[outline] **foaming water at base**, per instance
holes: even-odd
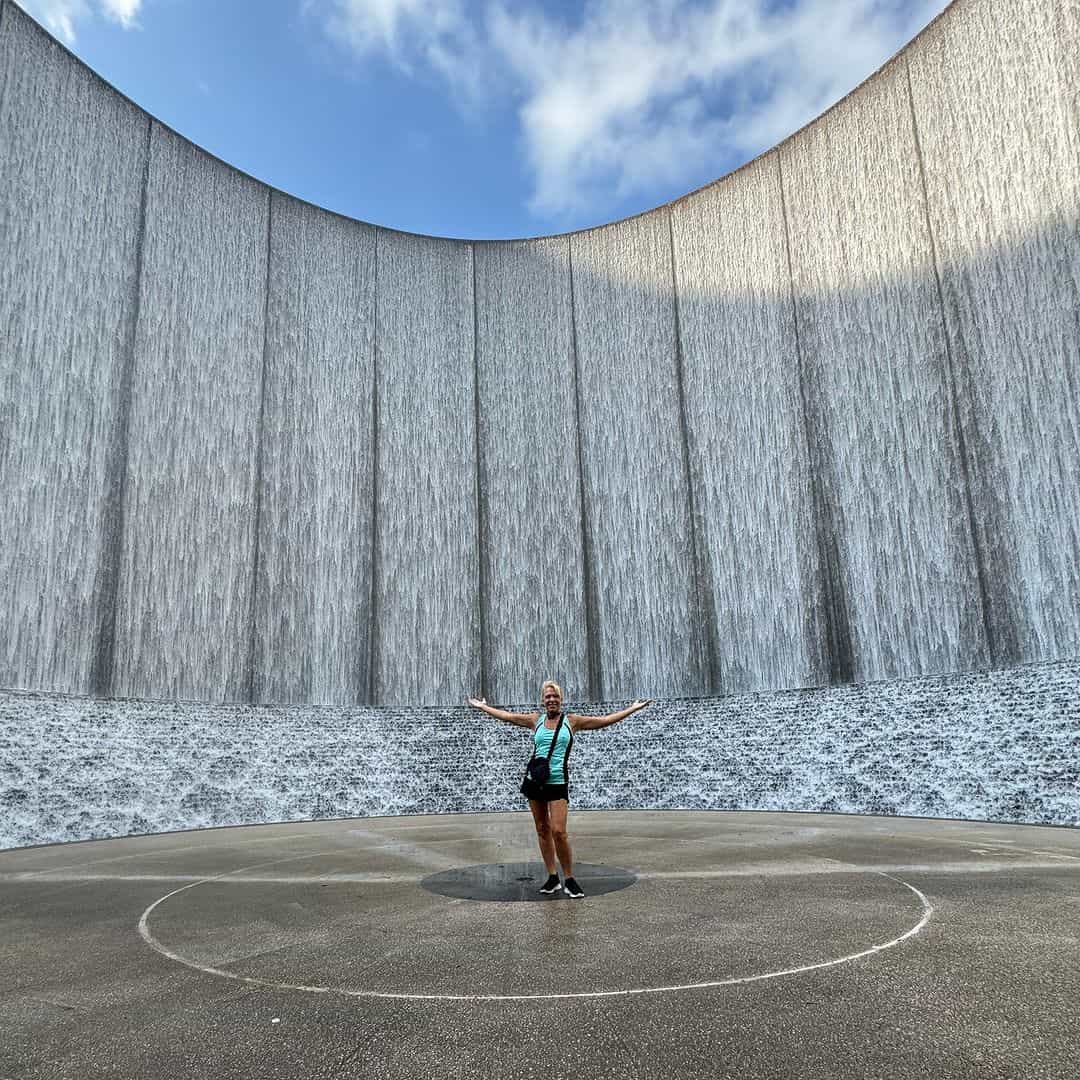
[[[1006,670],[833,688],[660,702],[616,726],[578,735],[571,763],[571,805],[576,809],[798,810],[961,818],[1071,825],[1080,822],[1080,660]],[[4,690],[0,700],[0,848],[193,828],[313,819],[521,809],[518,787],[528,751],[528,734],[462,707],[420,709],[215,705],[186,702],[107,701]],[[622,705],[612,702],[580,709],[598,714]]]

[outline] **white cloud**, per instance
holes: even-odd
[[[106,16],[119,23],[126,28],[130,28],[135,25],[136,17],[141,7],[142,0],[101,0],[103,10]]]
[[[75,24],[89,14],[88,4],[82,0],[17,0],[21,7],[51,32],[69,44],[75,41]]]
[[[750,0],[720,0],[694,5],[665,0],[597,0],[587,6],[582,24],[570,30],[558,27],[545,15],[492,8],[491,41],[527,88],[519,119],[534,179],[533,210],[554,215],[587,208],[605,193],[627,194],[698,175],[709,166],[763,151],[822,111],[888,58],[945,0],[918,0],[906,5],[880,0],[797,0],[781,11]]]
[[[468,9],[458,0],[305,0],[307,9],[320,15],[329,31],[361,57],[381,53],[412,74],[437,73],[463,100],[514,100],[525,156],[533,176],[532,208],[538,213],[558,216],[609,204],[611,199],[689,180],[770,147],[837,100],[889,57],[948,2],[940,0],[586,0],[579,19],[568,24],[535,5],[496,0]]]
[[[51,32],[69,45],[76,41],[76,25],[93,15],[95,8],[88,0],[16,0],[24,9]],[[107,17],[127,28],[135,27],[135,20],[143,0],[98,0],[97,9]]]
[[[348,0],[307,0],[304,6],[309,11],[318,8],[332,33],[346,41],[360,54],[385,49],[396,55],[405,37],[425,39],[425,43],[448,35],[452,37],[467,21],[461,5],[453,0]]]
[[[429,70],[445,79],[467,102],[475,103],[484,88],[483,65],[477,63],[483,48],[476,25],[469,19],[462,0],[302,0],[302,10],[320,19],[329,34],[361,58],[382,54],[410,75],[424,75]]]

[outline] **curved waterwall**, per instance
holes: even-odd
[[[9,1],[0,3],[0,686],[109,697],[380,705],[445,704],[477,692],[499,701],[532,700],[539,677],[555,674],[575,700],[697,696],[998,668],[1077,656],[1080,626],[1080,14],[1056,0],[959,0],[900,56],[824,117],[729,178],[627,222],[565,236],[510,242],[436,241],[342,219],[270,189],[198,150],[103,84]]]
[[[523,810],[519,788],[530,743],[529,734],[461,706],[424,708],[105,701],[39,692],[0,691],[0,848],[195,828],[328,818]],[[1080,662],[1071,661],[990,672],[925,677],[884,683],[659,702],[616,726],[577,735],[571,757],[571,803],[574,809],[776,810],[922,816],[1080,826]],[[571,705],[592,712],[621,704]]]

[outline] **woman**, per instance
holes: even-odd
[[[563,694],[558,684],[548,679],[541,687],[542,714],[513,713],[491,707],[484,700],[469,699],[469,704],[498,719],[533,730],[533,756],[546,757],[550,754],[550,775],[539,796],[528,800],[548,878],[539,892],[551,895],[561,889],[557,871],[556,856],[564,874],[562,889],[570,898],[584,898],[584,892],[573,876],[572,853],[567,831],[567,818],[569,801],[567,759],[573,735],[580,731],[599,729],[617,723],[652,703],[638,700],[624,710],[603,716],[586,716],[561,713]]]

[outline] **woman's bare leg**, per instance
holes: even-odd
[[[552,831],[549,821],[548,806],[553,804],[530,799],[529,804],[533,817],[540,850],[545,867],[549,875],[557,874],[557,866]],[[563,818],[565,828],[565,812]]]
[[[548,821],[550,834],[553,840],[553,844],[563,871],[564,878],[573,877],[573,864],[572,853],[567,830],[568,800],[557,800],[548,803]]]

